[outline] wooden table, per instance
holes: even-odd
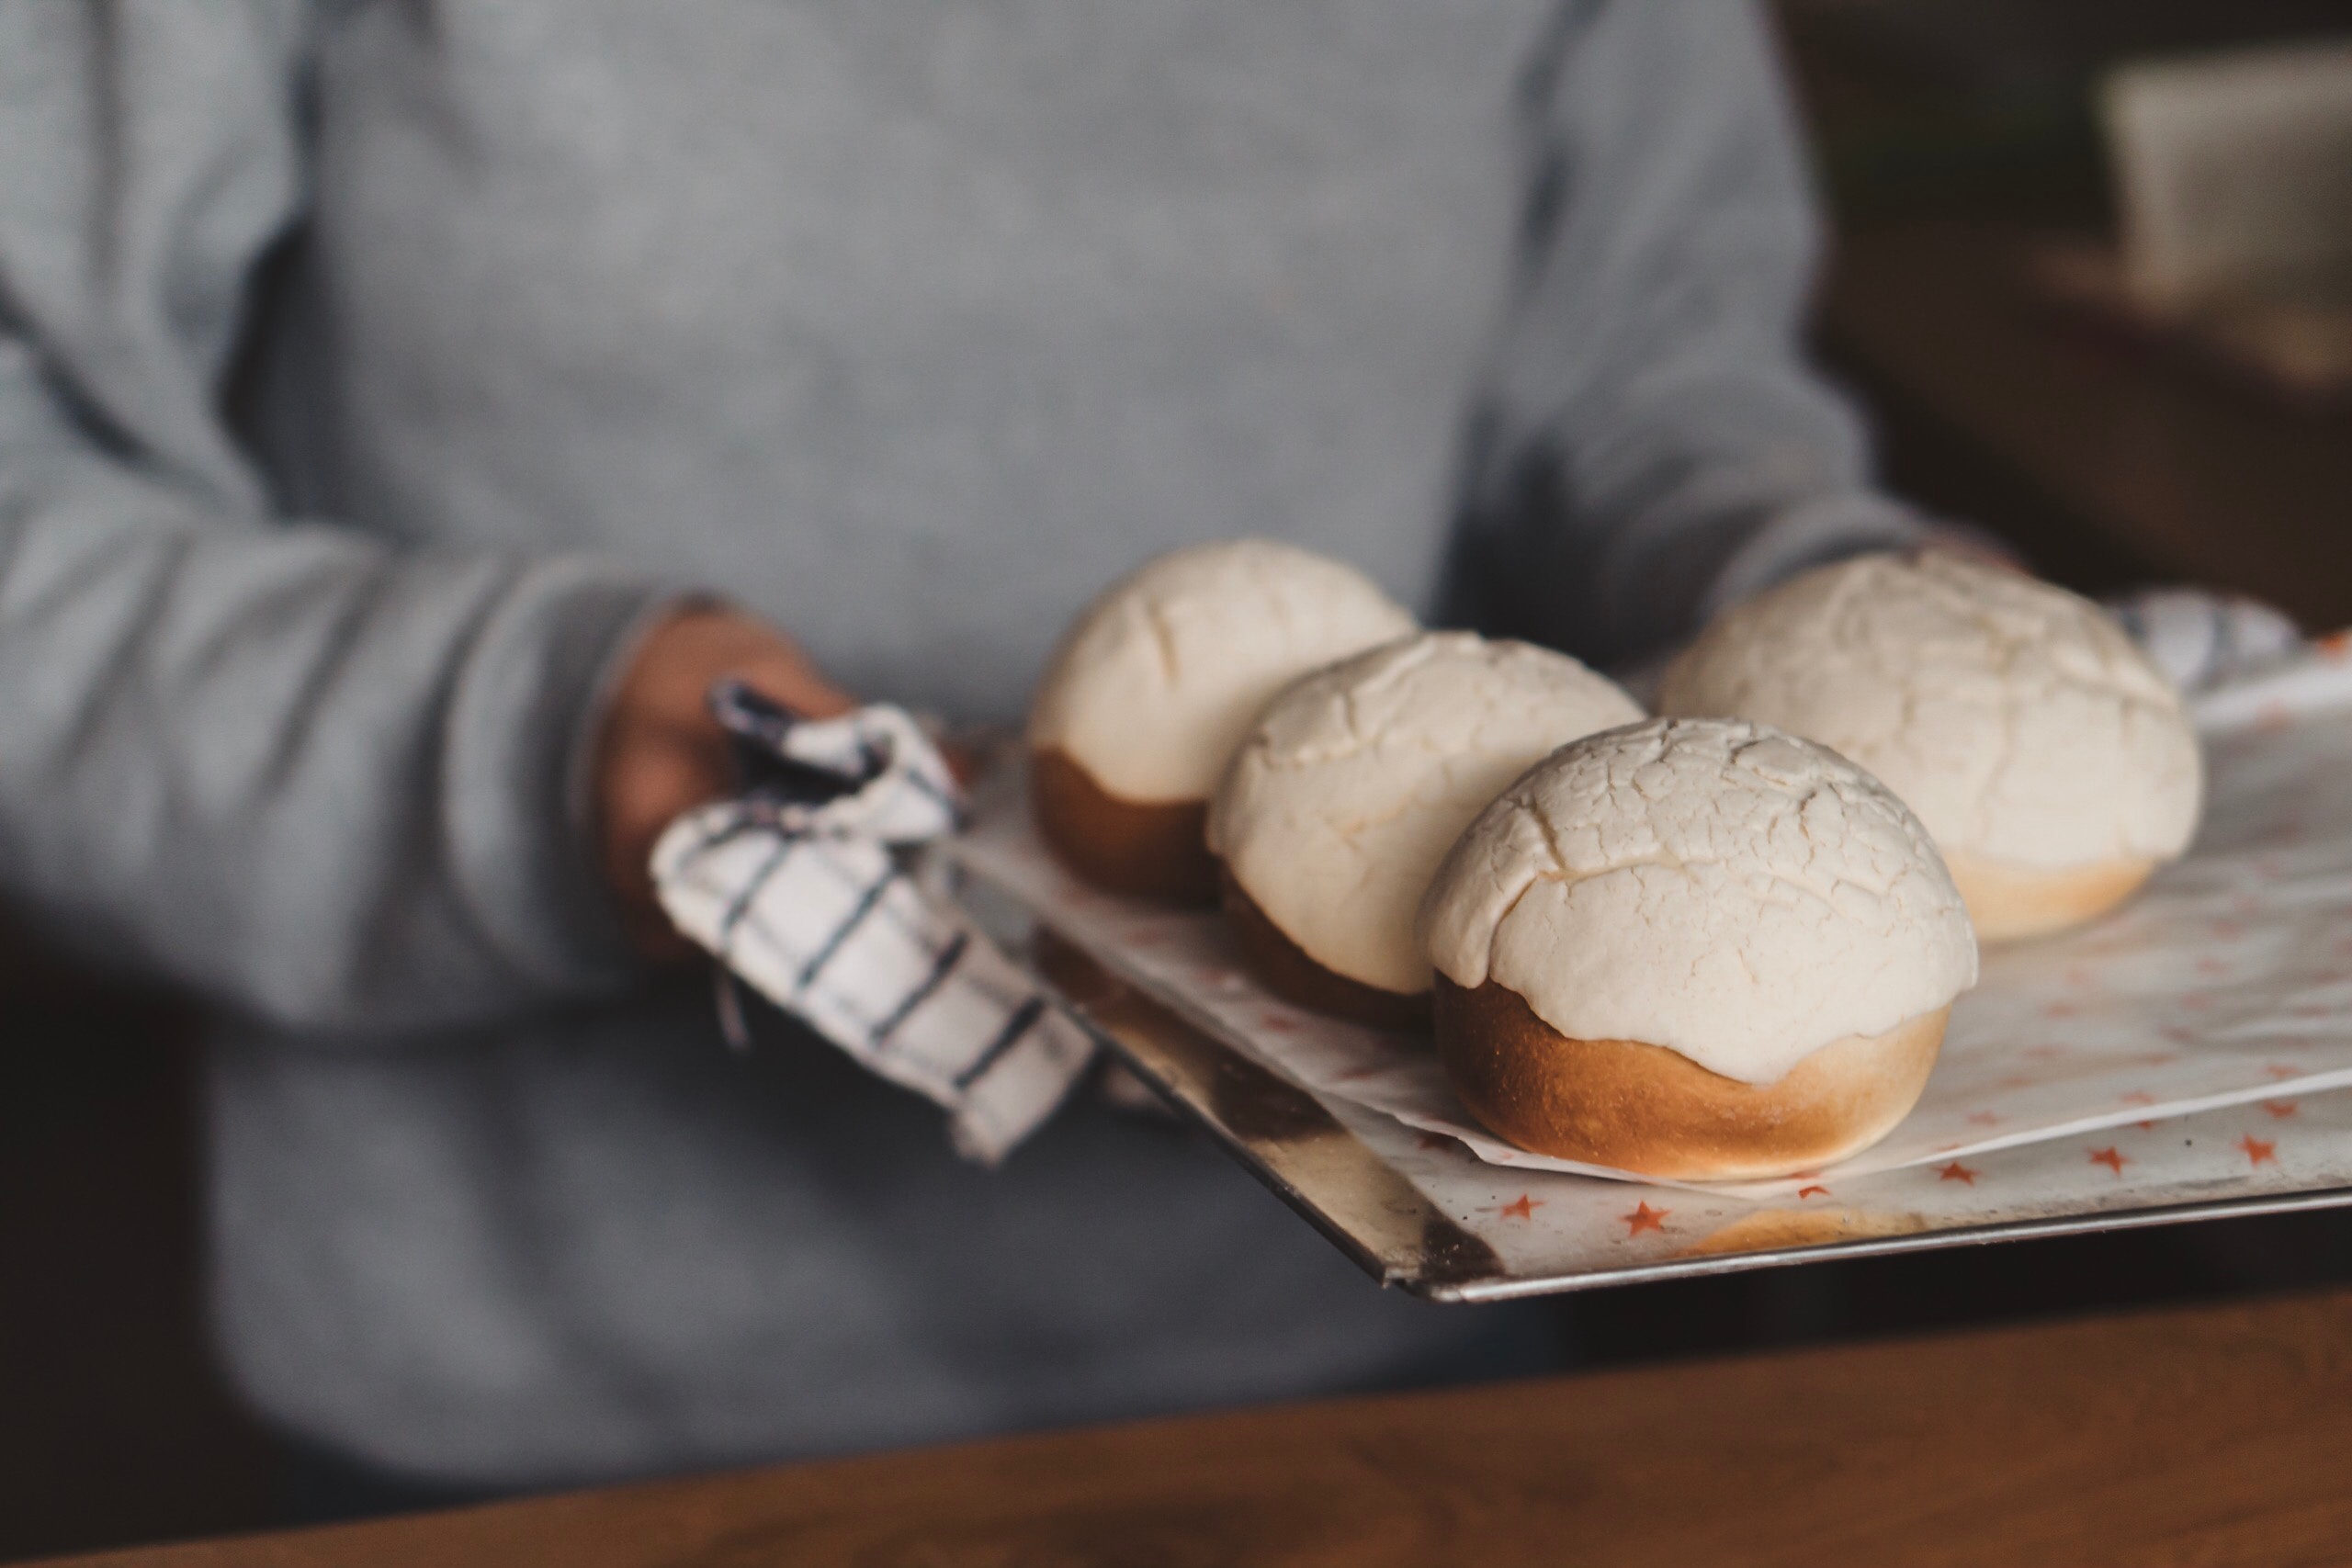
[[[705,1568],[741,1565],[1284,1564],[2312,1564],[2352,1560],[2352,1292],[1559,1379],[1428,1395],[1337,1402],[1032,1438],[582,1494],[331,1529],[75,1559],[110,1568],[366,1568],[378,1564]]]
[[[2278,603],[2315,631],[2352,625],[2352,410],[2292,407],[2055,308],[2029,283],[2031,250],[2044,237],[1995,222],[1941,220],[1842,234],[1820,312],[1824,346],[1880,414],[1894,488],[2013,536],[2051,575],[2093,589],[2152,576],[2234,587]]]

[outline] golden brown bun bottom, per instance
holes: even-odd
[[[1430,993],[1399,994],[1341,976],[1312,958],[1280,930],[1226,868],[1218,867],[1219,898],[1248,968],[1269,989],[1287,1000],[1318,1012],[1394,1031],[1427,1032],[1430,1021]]]
[[[1706,1180],[1762,1179],[1813,1170],[1870,1146],[1894,1128],[1916,1103],[1933,1067],[1950,1008],[1917,1016],[1878,1036],[1848,1036],[1815,1051],[1772,1084],[1753,1085],[1715,1074],[1670,1049],[1638,1042],[1568,1038],[1538,1019],[1520,994],[1491,980],[1472,990],[1439,976],[1435,991],[1436,1040],[1450,1078],[1466,1108],[1493,1133],[1532,1152],[1658,1177]]]
[[[1205,847],[1206,801],[1158,803],[1133,801],[1110,793],[1088,771],[1058,748],[1040,748],[1032,751],[1029,784],[1033,818],[1048,849],[1077,876],[1108,892],[1167,902],[1206,905],[1216,897],[1216,864]]]
[[[1946,853],[1945,863],[1966,905],[1980,942],[1991,942],[2018,940],[2047,934],[2086,923],[2128,901],[2152,876],[2156,863],[2146,859],[2116,859],[2054,870],[2025,866],[1956,853]]]

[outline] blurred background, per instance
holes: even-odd
[[[2047,574],[2086,591],[2167,579],[2236,588],[2283,606],[2313,631],[2352,624],[2352,2],[2283,0],[1783,0],[1776,6],[1837,234],[1818,314],[1819,354],[1872,408],[1894,489],[2007,536]],[[187,1015],[170,998],[130,993],[68,973],[0,931],[0,1019],[11,1072],[0,1106],[0,1559],[256,1526],[267,1521],[274,1455],[208,1368],[198,1303],[200,1199]],[[2324,1216],[2245,1222],[1736,1277],[1563,1301],[1560,1331],[1579,1359],[1601,1363],[2259,1290],[2352,1276],[2351,1223]]]
[[[1785,0],[1778,6],[1837,231],[1837,253],[1820,300],[1820,350],[1876,413],[1886,470],[1896,491],[2008,535],[2048,575],[2086,591],[2167,578],[2238,588],[2281,605],[2313,631],[2352,623],[2352,6],[2319,0]]]

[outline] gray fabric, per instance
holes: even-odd
[[[1087,593],[1152,550],[1237,532],[1283,536],[1355,559],[1407,597],[1609,655],[1679,630],[1718,581],[1762,582],[1800,560],[1909,536],[1902,511],[1868,492],[1852,416],[1800,366],[1792,339],[1812,233],[1796,158],[1755,17],[1725,0],[681,0],[137,1],[0,6],[0,878],[9,897],[87,949],[207,994],[225,1015],[212,1099],[216,1303],[229,1361],[265,1410],[324,1444],[425,1475],[494,1481],[594,1476],[1333,1387],[1429,1363],[1493,1320],[1382,1297],[1247,1179],[1180,1136],[1081,1114],[989,1178],[954,1164],[933,1112],[787,1037],[749,1065],[722,1054],[703,997],[632,975],[583,852],[579,758],[608,671],[670,592],[717,587],[780,619],[857,690],[978,717],[1012,716],[1048,640]]]

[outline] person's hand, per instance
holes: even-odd
[[[632,939],[649,957],[681,958],[691,950],[659,908],[648,864],[654,841],[676,815],[728,793],[734,784],[727,737],[707,707],[708,689],[720,678],[734,677],[801,715],[831,717],[854,705],[853,699],[826,678],[800,649],[775,628],[741,612],[706,607],[682,610],[647,634],[617,683],[592,752],[594,821],[602,871],[619,902]]]

